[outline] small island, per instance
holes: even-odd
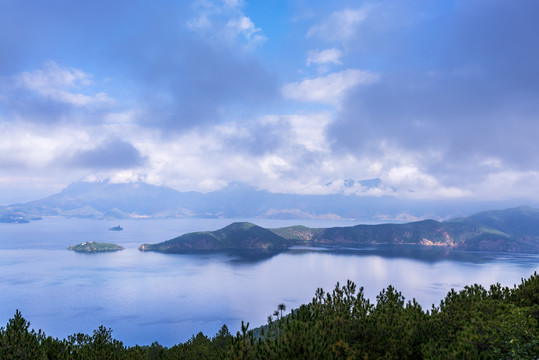
[[[109,231],[121,231],[124,229],[119,225],[111,228],[109,228]]]
[[[14,213],[3,213],[5,214],[0,214],[0,223],[29,223],[29,219],[24,214]]]
[[[72,251],[88,253],[105,252],[119,251],[125,248],[116,244],[106,243],[101,243],[92,241],[88,241],[74,246],[69,246],[67,249]]]

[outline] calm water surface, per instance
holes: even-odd
[[[392,284],[408,299],[415,298],[426,309],[439,302],[451,288],[460,289],[471,283],[513,285],[539,269],[539,256],[506,254],[454,252],[443,249],[424,249],[416,247],[336,248],[312,249],[298,247],[273,257],[257,261],[248,261],[228,254],[196,255],[171,255],[138,252],[139,244],[160,242],[191,231],[216,230],[234,221],[229,219],[135,220],[120,221],[125,231],[118,232],[108,231],[116,222],[73,219],[48,219],[27,224],[0,224],[0,326],[4,326],[18,308],[35,329],[43,329],[47,335],[63,338],[76,332],[90,333],[100,325],[112,328],[114,337],[129,345],[146,345],[155,341],[168,346],[186,341],[192,334],[201,331],[212,337],[225,322],[233,333],[238,330],[242,319],[249,321],[252,327],[262,325],[280,302],[292,309],[311,300],[317,288],[332,289],[338,281],[342,283],[348,279],[365,288],[365,294],[373,300],[382,289]],[[116,243],[126,247],[125,251],[99,254],[81,254],[65,250],[68,246],[91,240]],[[250,220],[266,228],[300,224],[313,227],[350,226],[356,223],[345,221],[256,220]]]

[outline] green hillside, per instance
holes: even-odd
[[[482,212],[465,218],[450,220],[447,222],[459,222],[480,224],[488,228],[495,229],[508,235],[519,236],[528,236],[539,237],[539,210],[528,206],[520,207],[502,210],[495,210]]]
[[[138,248],[142,251],[155,251],[169,253],[180,253],[202,251],[245,250],[249,254],[271,254],[285,250],[290,246],[379,245],[385,244],[398,245],[440,246],[463,250],[534,253],[539,252],[539,210],[526,207],[518,208],[480,213],[466,218],[454,219],[442,222],[433,220],[426,220],[401,224],[355,225],[350,227],[310,228],[303,226],[294,226],[282,228],[268,229],[246,222],[234,223],[218,231],[189,233],[158,244],[143,244]]]
[[[475,224],[461,223],[447,224],[433,220],[425,220],[423,221],[399,224],[359,225],[351,227],[337,227],[322,229],[311,229],[298,227],[275,229],[271,230],[289,240],[293,241],[297,244],[312,245],[357,244],[404,244],[454,246],[460,244],[470,237],[482,233]]]
[[[257,253],[264,254],[283,250],[287,248],[289,242],[269,230],[253,224],[245,222],[238,222],[216,231],[212,231],[188,233],[167,241],[156,244],[143,244],[138,249],[142,251],[155,251],[169,253],[181,253],[197,251],[238,250],[246,250],[255,254]]]
[[[322,229],[313,229],[301,226],[271,229],[275,233],[296,245],[364,245],[387,244],[406,244],[432,246],[445,246],[457,249],[468,250],[510,252],[539,253],[539,210],[528,207],[520,207],[511,209],[485,212],[468,217],[441,222],[433,220],[426,220],[401,224],[360,225],[349,227],[337,227]]]

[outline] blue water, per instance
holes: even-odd
[[[114,337],[129,345],[146,345],[156,341],[167,346],[186,341],[191,335],[201,331],[210,336],[214,335],[225,322],[233,332],[238,330],[242,320],[249,321],[252,327],[262,325],[281,302],[291,309],[311,300],[317,288],[332,289],[337,281],[344,282],[348,279],[365,288],[365,294],[373,300],[382,289],[392,284],[408,299],[416,298],[426,309],[438,303],[451,288],[459,289],[470,283],[513,285],[539,269],[539,255],[527,255],[457,252],[437,248],[425,250],[414,247],[325,248],[321,249],[297,248],[264,260],[248,261],[229,254],[195,255],[172,255],[138,252],[139,244],[161,242],[190,231],[215,230],[231,223],[230,219],[150,220],[144,219],[115,222],[74,219],[46,219],[28,224],[0,224],[0,326],[4,326],[18,308],[34,329],[43,329],[47,335],[63,338],[74,333],[90,333],[100,325],[112,328]],[[65,250],[68,246],[91,240],[121,244],[127,249],[119,252],[96,254],[81,254]],[[250,220],[266,228],[301,224],[314,227],[350,226],[356,223],[345,221],[256,220]],[[125,231],[114,232],[107,229],[119,223]]]

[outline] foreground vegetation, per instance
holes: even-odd
[[[167,348],[155,343],[150,346],[127,347],[112,337],[112,330],[100,326],[92,335],[76,334],[62,340],[46,336],[43,332],[31,330],[29,324],[18,310],[4,328],[0,328],[0,359],[248,359],[539,359],[539,276],[536,272],[528,279],[523,279],[520,285],[510,288],[492,285],[488,290],[479,285],[468,286],[460,292],[450,291],[438,306],[425,312],[415,300],[406,302],[400,292],[390,286],[379,294],[375,304],[364,297],[363,288],[358,289],[350,280],[343,286],[338,284],[330,294],[318,289],[311,303],[294,310],[288,316],[282,316],[286,306],[282,303],[268,320],[268,324],[255,332],[248,330],[248,324],[242,324],[242,329],[233,337],[225,325],[212,339],[200,333],[183,343]]]

